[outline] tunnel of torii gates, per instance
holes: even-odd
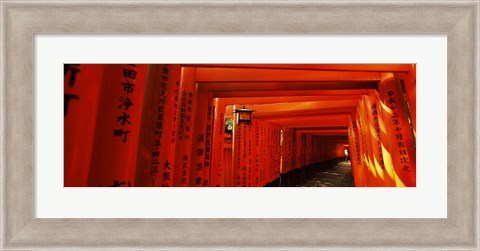
[[[412,64],[221,64],[170,64],[166,65],[116,64],[70,64],[64,67],[64,186],[69,187],[127,186],[252,187],[265,186],[291,172],[314,164],[345,157],[345,149],[350,153],[354,186],[416,186],[416,115],[416,66]],[[244,106],[254,112],[241,113]]]

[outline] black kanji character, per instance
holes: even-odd
[[[115,130],[114,131],[114,136],[121,136],[123,135],[124,137],[122,141],[124,143],[128,142],[127,141],[127,134],[131,132],[129,131],[125,131],[122,129],[117,129]]]
[[[166,162],[164,164],[164,170],[168,170],[166,169],[171,170],[170,166],[170,163],[167,159]]]
[[[397,134],[396,136],[397,140],[403,140],[403,138],[402,134]]]
[[[70,71],[69,85],[70,87],[74,86],[76,78],[77,73],[81,72],[81,70],[75,67],[80,65],[78,64],[64,64],[64,76],[66,76]]]
[[[64,94],[64,116],[67,116],[68,112],[68,110],[69,104],[72,99],[78,100],[80,98],[76,95],[70,94]]]
[[[129,107],[134,105],[133,104],[133,103],[129,97],[125,97],[121,96],[119,97],[120,105],[117,107],[120,108],[125,107],[125,110],[128,110]]]
[[[130,117],[130,115],[129,115],[124,112],[123,111],[123,115],[119,116],[117,116],[117,121],[115,122],[120,122],[124,127],[125,123],[131,124],[132,123],[128,120]]]
[[[124,91],[127,95],[134,92],[134,89],[135,85],[129,82],[123,82],[121,83],[124,89]]]
[[[163,181],[170,181],[171,180],[170,177],[170,173],[168,172],[164,172],[163,175]]]
[[[387,100],[388,104],[391,104],[389,105],[393,104],[397,104],[396,100],[391,97],[391,98]]]
[[[114,184],[110,187],[120,187],[126,185],[126,182],[125,181],[121,182],[120,182],[116,180],[114,180]]]
[[[135,79],[136,77],[137,72],[135,70],[125,69],[124,67],[123,72],[123,76],[127,78]]]

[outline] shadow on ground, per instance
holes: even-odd
[[[346,161],[342,161],[330,168],[322,171],[317,172],[313,177],[302,184],[298,185],[300,187],[353,187],[354,185],[353,178],[351,172],[351,164]]]

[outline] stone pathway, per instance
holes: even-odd
[[[298,186],[307,187],[353,187],[354,185],[353,178],[351,174],[351,166],[349,162],[343,161],[333,167],[327,170],[316,173],[314,177],[303,184]]]

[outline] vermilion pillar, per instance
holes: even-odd
[[[176,132],[179,121],[180,79],[180,65],[149,65],[148,67],[143,106],[140,136],[140,143],[138,149],[138,154],[136,178],[135,186],[173,186],[174,182],[174,170],[176,166],[175,160]]]
[[[409,110],[410,114],[410,118],[412,122],[414,137],[416,136],[416,64],[412,64],[408,66],[410,70],[406,75],[405,73],[405,80],[404,82],[406,90],[406,94],[408,102]]]
[[[257,119],[252,119],[253,127],[253,131],[254,137],[253,142],[252,163],[253,161],[252,169],[253,167],[252,174],[252,186],[257,187],[261,185],[261,171],[260,171],[262,167],[261,161],[260,144],[261,140],[260,136],[258,121]]]
[[[389,153],[391,157],[394,169],[397,177],[396,182],[396,186],[416,186],[416,155],[414,141],[414,137],[409,125],[408,120],[407,109],[401,86],[398,80],[394,78],[393,74],[382,74],[382,79],[379,85],[379,95],[383,110],[382,114],[384,119],[386,134],[389,146]]]
[[[385,111],[383,105],[383,103],[379,100],[377,101],[378,105],[378,116],[380,131],[380,141],[382,148],[382,153],[383,161],[385,168],[386,186],[392,187],[396,186],[396,182],[397,178],[393,164],[389,140],[389,132],[387,129],[387,123],[385,119],[387,117],[384,115]]]
[[[361,126],[364,148],[364,160],[370,174],[369,177],[369,182],[370,180],[369,186],[383,186],[383,178],[378,174],[376,166],[375,166],[373,149],[372,145],[371,125],[368,115],[369,111],[367,107],[368,106],[367,101],[367,96],[363,95],[361,101],[360,99],[359,108],[360,119],[359,121]]]
[[[190,67],[183,67],[181,71],[180,89],[179,96],[179,111],[177,115],[178,124],[176,123],[175,141],[176,145],[174,179],[174,186],[178,187],[193,186],[195,181],[191,180],[190,177],[191,172],[190,167],[193,160],[191,154],[192,150],[193,132],[195,113],[193,112],[195,109],[195,76],[196,68]]]
[[[306,151],[305,156],[306,154],[305,162],[305,166],[307,166],[313,163],[312,159],[313,155],[312,136],[311,134],[306,134],[306,141],[305,148],[306,146]]]
[[[209,92],[208,96],[207,119],[205,137],[205,148],[204,171],[204,186],[211,186],[210,181],[211,183],[210,176],[211,178],[212,167],[211,169],[213,150],[213,138],[214,130],[213,126],[214,120],[214,110],[213,93]]]
[[[192,186],[209,186],[211,155],[212,133],[212,118],[213,114],[212,107],[212,96],[208,92],[204,85],[196,85],[195,98],[195,113],[194,117],[195,119],[193,128],[192,149],[191,175],[191,178],[193,182]]]
[[[352,171],[354,178],[355,186],[360,187],[366,186],[366,180],[365,173],[363,165],[361,158],[361,148],[360,143],[358,137],[358,132],[356,121],[355,122],[351,116],[349,122],[349,141],[351,158],[352,166]]]
[[[280,133],[281,127],[276,125],[274,126],[273,127],[273,139],[272,141],[274,145],[273,148],[273,153],[272,168],[272,172],[273,176],[271,180],[272,181],[280,177],[280,162],[281,154],[280,137],[281,139]]]
[[[139,135],[141,123],[142,107],[145,82],[146,69],[146,65],[105,65],[104,75],[100,97],[100,101],[96,120],[97,124],[89,177],[89,186],[134,186],[135,178],[135,168],[137,160],[137,150],[139,143]]]
[[[258,167],[258,186],[263,186],[267,184],[266,177],[266,147],[265,132],[266,128],[265,127],[265,122],[262,120],[255,119],[254,121],[255,125],[255,137],[258,137],[255,141],[255,165],[257,169]]]
[[[380,139],[380,131],[379,118],[378,114],[379,112],[378,91],[372,90],[369,95],[365,96],[365,106],[367,111],[368,119],[368,123],[369,133],[371,141],[372,159],[372,163],[374,166],[378,176],[378,179],[380,179],[379,185],[386,186],[392,182],[388,181],[389,177],[386,173],[385,168],[382,151],[382,145]]]
[[[224,186],[223,178],[224,174],[224,157],[225,139],[225,104],[224,100],[220,98],[214,99],[215,107],[214,105],[213,139],[212,158],[210,178],[210,185],[215,187],[220,186]]]
[[[251,185],[252,181],[253,160],[252,155],[254,151],[253,147],[254,145],[253,138],[254,134],[253,129],[253,125],[244,123],[236,124],[236,117],[239,114],[235,114],[234,119],[233,146],[233,169],[235,186],[245,187]],[[235,110],[241,107],[239,105],[235,105],[234,108]]]
[[[292,149],[293,143],[293,136],[292,138],[293,129],[289,128],[284,128],[283,131],[282,155],[282,162],[283,164],[282,169],[282,173],[287,173],[292,170],[292,157],[293,147]]]
[[[64,67],[64,173],[64,186],[69,187],[75,186],[80,187],[87,186],[94,141],[95,129],[97,125],[97,115],[104,71],[104,65],[88,64],[77,65],[69,64],[65,64]]]

